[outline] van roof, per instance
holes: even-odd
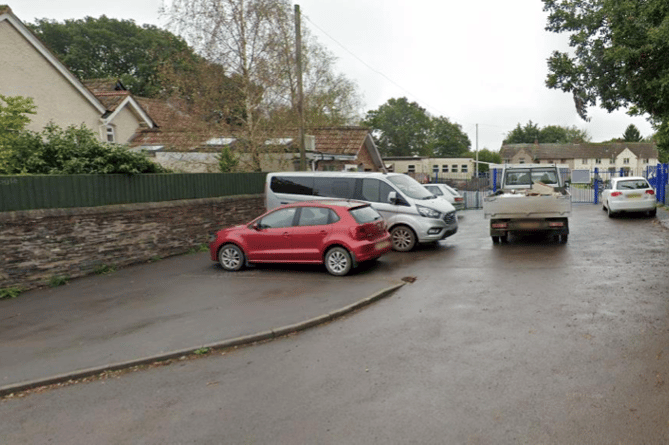
[[[351,208],[358,207],[369,206],[369,204],[365,202],[349,199],[339,199],[332,198],[328,199],[322,199],[303,201],[296,202],[284,205],[280,207],[293,207],[316,206],[334,206]]]
[[[405,175],[402,173],[393,173],[371,172],[339,172],[317,171],[303,172],[289,171],[284,172],[274,172],[268,173],[268,176],[330,176],[353,177],[375,177],[394,176]]]

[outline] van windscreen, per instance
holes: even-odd
[[[388,176],[388,180],[394,184],[399,190],[410,198],[422,200],[432,199],[434,196],[418,182],[409,176],[401,175],[395,176]]]

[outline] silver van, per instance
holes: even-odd
[[[265,190],[265,203],[268,210],[292,202],[325,198],[353,199],[368,202],[384,217],[392,237],[393,248],[398,251],[410,251],[419,243],[436,242],[456,233],[458,228],[455,208],[450,203],[433,195],[414,179],[404,174],[396,173],[327,172],[281,172],[267,174]]]

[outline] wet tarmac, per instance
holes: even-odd
[[[669,231],[662,223],[668,214],[662,209],[656,218],[630,216],[609,219],[599,207],[575,204],[568,244],[560,244],[544,236],[512,237],[508,244],[493,244],[481,211],[464,211],[458,234],[436,245],[423,246],[411,253],[393,253],[349,278],[353,280],[395,282],[411,276],[411,280],[395,294],[345,318],[296,335],[221,354],[92,383],[73,386],[0,403],[0,435],[13,443],[127,443],[141,438],[142,443],[293,443],[548,444],[669,443],[669,290]],[[292,281],[305,270],[288,268],[260,268],[247,271],[249,282],[279,276]],[[268,285],[263,298],[287,300],[291,295],[272,295]],[[197,298],[197,286],[190,285],[190,296]]]

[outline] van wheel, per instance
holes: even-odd
[[[410,227],[400,225],[393,228],[390,233],[392,239],[393,249],[397,251],[404,252],[411,251],[415,247],[416,243],[416,236],[412,229],[408,228]]]
[[[352,259],[350,253],[345,248],[339,247],[330,248],[325,255],[324,261],[327,271],[331,274],[337,276],[343,276],[349,273],[352,267]]]

